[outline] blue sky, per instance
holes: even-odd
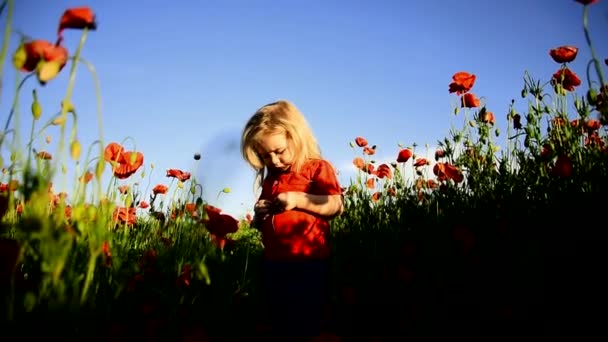
[[[67,7],[90,6],[97,15],[98,29],[89,33],[82,56],[95,66],[102,90],[104,143],[131,138],[125,145],[145,153],[146,178],[137,175],[124,183],[139,182],[142,191],[158,183],[171,184],[164,171],[170,167],[190,171],[204,184],[208,201],[237,216],[253,205],[251,169],[241,160],[238,148],[240,131],[248,117],[260,106],[278,99],[290,99],[306,115],[320,143],[324,156],[339,168],[343,185],[347,185],[354,172],[350,164],[355,154],[347,144],[360,134],[378,146],[376,160],[395,160],[400,144],[434,145],[447,135],[453,123],[461,126],[461,118],[452,115],[457,98],[447,91],[453,73],[466,70],[478,76],[473,92],[484,99],[488,109],[496,114],[498,127],[506,133],[506,114],[512,98],[521,112],[527,107],[520,95],[525,71],[546,82],[559,66],[548,56],[549,49],[566,44],[581,48],[570,68],[583,77],[590,54],[585,42],[582,27],[582,5],[572,0],[451,1],[353,0],[246,0],[184,1],[64,0],[48,1],[24,0],[16,1],[13,28],[37,39],[55,40],[59,18]],[[78,69],[73,101],[79,113],[78,136],[85,151],[99,137],[95,108],[96,94],[92,77],[82,64]],[[59,77],[42,88],[33,79],[25,85],[20,101],[22,137],[29,136],[31,89],[36,88],[44,110],[43,121],[58,109],[68,81],[69,63]],[[596,51],[602,60],[608,56],[608,46],[602,40],[608,30],[608,2],[601,1],[591,7],[589,21]],[[3,126],[15,91],[10,60],[5,67],[0,110]],[[65,45],[72,55],[80,39],[80,31],[66,30]],[[59,130],[52,128],[47,133],[56,139],[47,149],[55,153]],[[19,36],[12,35],[9,54],[15,50]],[[217,197],[218,190],[230,186],[234,192]],[[203,157],[197,164],[192,156],[199,151]],[[3,157],[8,160],[7,147],[3,146]],[[0,23],[3,28],[7,20],[3,14]],[[156,166],[150,175],[150,163]]]

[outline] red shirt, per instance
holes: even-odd
[[[323,259],[328,257],[330,253],[330,248],[328,240],[329,234],[329,218],[297,209],[269,215],[261,224],[263,237],[263,243],[265,247],[264,254],[266,259],[277,260],[296,260]],[[292,191],[303,192],[316,195],[340,195],[342,192],[334,170],[327,160],[313,159],[306,161],[298,173],[290,172],[275,174],[269,174],[264,180],[262,187],[262,192],[259,199],[274,200],[279,193]]]

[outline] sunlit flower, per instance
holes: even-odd
[[[461,107],[473,108],[478,107],[482,104],[478,98],[472,93],[465,93],[461,98]]]
[[[420,157],[421,158],[417,158],[414,163],[414,167],[420,167],[425,166],[429,164],[428,160],[426,158]]]
[[[136,222],[136,208],[134,207],[127,208],[123,207],[116,207],[113,212],[112,217],[113,221],[118,222],[123,224],[132,225]]]
[[[226,244],[226,235],[228,234],[237,232],[239,228],[239,221],[227,214],[223,214],[220,209],[211,205],[205,205],[204,207],[206,215],[205,219],[201,220],[205,227],[214,238],[221,249]]]
[[[64,29],[82,29],[86,28],[92,30],[96,29],[95,15],[92,10],[88,7],[77,7],[68,9],[64,12],[60,20],[58,31],[58,36],[61,36]]]
[[[397,162],[401,163],[405,163],[406,162],[413,156],[413,152],[409,149],[408,148],[404,148],[399,151],[397,158]]]
[[[556,83],[561,85],[565,90],[570,91],[574,91],[575,87],[579,86],[581,85],[581,81],[577,75],[568,68],[563,68],[554,73],[553,76],[552,81]]]
[[[357,169],[364,170],[365,166],[365,162],[363,158],[359,157],[355,157],[353,160],[353,164]]]
[[[474,85],[476,78],[476,76],[467,72],[456,72],[452,77],[452,81],[449,85],[449,93],[456,93],[457,95],[461,95],[468,92]]]
[[[16,53],[20,55],[19,60],[15,60],[15,66],[23,72],[31,72],[37,69],[40,62],[57,62],[60,66],[60,70],[67,63],[68,57],[68,50],[62,46],[53,44],[51,42],[44,40],[33,40],[24,43],[19,49],[21,50]]]
[[[48,160],[52,160],[52,156],[49,152],[43,151],[41,151],[36,154],[36,155],[39,159]]]
[[[129,177],[133,174],[143,165],[144,157],[141,152],[124,151],[124,148],[119,143],[112,142],[105,147],[104,154],[104,159],[112,164],[112,168],[114,176],[119,179],[125,179]]]
[[[578,48],[573,46],[561,46],[550,50],[549,54],[555,62],[560,63],[568,63],[573,61],[577,57]]]
[[[160,194],[166,194],[168,190],[168,188],[167,186],[162,184],[157,184],[152,190],[155,195]]]
[[[92,172],[88,171],[79,178],[80,182],[85,183],[85,184],[90,182],[93,179],[94,175]]]
[[[371,147],[367,146],[363,147],[363,153],[367,155],[373,155],[375,154],[375,150],[376,146],[375,145]]]
[[[434,157],[436,161],[444,157],[445,155],[445,151],[441,149],[437,149],[435,152],[435,153]]]
[[[434,165],[433,169],[433,173],[437,176],[437,180],[441,182],[442,181],[451,179],[457,183],[461,183],[464,179],[463,175],[457,167],[449,163],[443,163],[439,162]]]
[[[374,189],[375,187],[375,178],[369,178],[368,180],[367,178],[366,185],[369,190],[370,189]]]
[[[368,145],[368,141],[364,138],[359,136],[355,138],[355,143],[360,147],[366,147]]]
[[[495,118],[493,113],[492,112],[484,111],[481,114],[480,118],[481,122],[488,124],[494,125],[495,121]]]
[[[191,173],[182,171],[178,169],[168,169],[166,172],[166,176],[169,177],[176,178],[182,182],[184,182],[190,179],[191,177]]]
[[[381,179],[386,177],[388,179],[392,178],[392,171],[390,167],[386,164],[383,164],[379,165],[375,173],[378,178],[382,178]]]

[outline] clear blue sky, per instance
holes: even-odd
[[[378,146],[376,160],[394,160],[399,144],[433,145],[447,135],[453,121],[459,125],[461,118],[452,115],[457,98],[447,90],[453,73],[466,70],[478,76],[472,92],[484,97],[489,110],[496,114],[498,126],[506,133],[506,114],[512,98],[522,112],[527,105],[520,97],[525,70],[546,82],[559,67],[548,55],[549,49],[566,44],[580,47],[578,58],[570,67],[582,77],[590,56],[582,30],[582,5],[572,0],[451,1],[357,0],[195,0],[188,1],[62,0],[50,1],[20,0],[16,2],[13,28],[34,38],[55,41],[59,18],[66,8],[87,5],[97,14],[98,30],[89,33],[82,56],[95,66],[100,80],[106,143],[131,137],[145,157],[145,165],[155,164],[150,187],[158,183],[171,184],[164,171],[170,167],[190,171],[205,184],[209,201],[238,216],[252,205],[252,173],[240,158],[238,147],[240,130],[250,115],[261,105],[281,98],[293,101],[309,119],[325,157],[341,169],[343,185],[347,185],[353,173],[350,167],[354,154],[347,144],[360,134]],[[98,137],[93,80],[82,64],[78,71],[73,101],[79,113],[79,137],[85,150]],[[69,63],[60,76],[42,89],[33,79],[25,85],[20,107],[23,136],[29,136],[31,89],[37,87],[46,120],[58,108],[67,85]],[[598,56],[608,58],[608,1],[592,5],[589,21]],[[0,111],[3,126],[14,91],[14,74],[9,63],[6,67]],[[80,37],[80,31],[65,30],[65,46],[73,53]],[[234,191],[216,200],[218,190],[229,185]],[[136,175],[130,181],[139,181],[142,191],[149,181]],[[19,37],[12,35],[10,54],[15,50]],[[201,151],[202,160],[197,165],[191,156]],[[55,127],[48,134],[59,137]],[[51,144],[48,151],[55,152],[57,145]],[[6,21],[4,14],[0,20],[3,28]]]

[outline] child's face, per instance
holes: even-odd
[[[287,171],[290,167],[293,161],[293,154],[290,147],[285,133],[281,132],[279,133],[273,133],[262,136],[258,142],[258,153],[267,167],[272,170],[279,171]]]

